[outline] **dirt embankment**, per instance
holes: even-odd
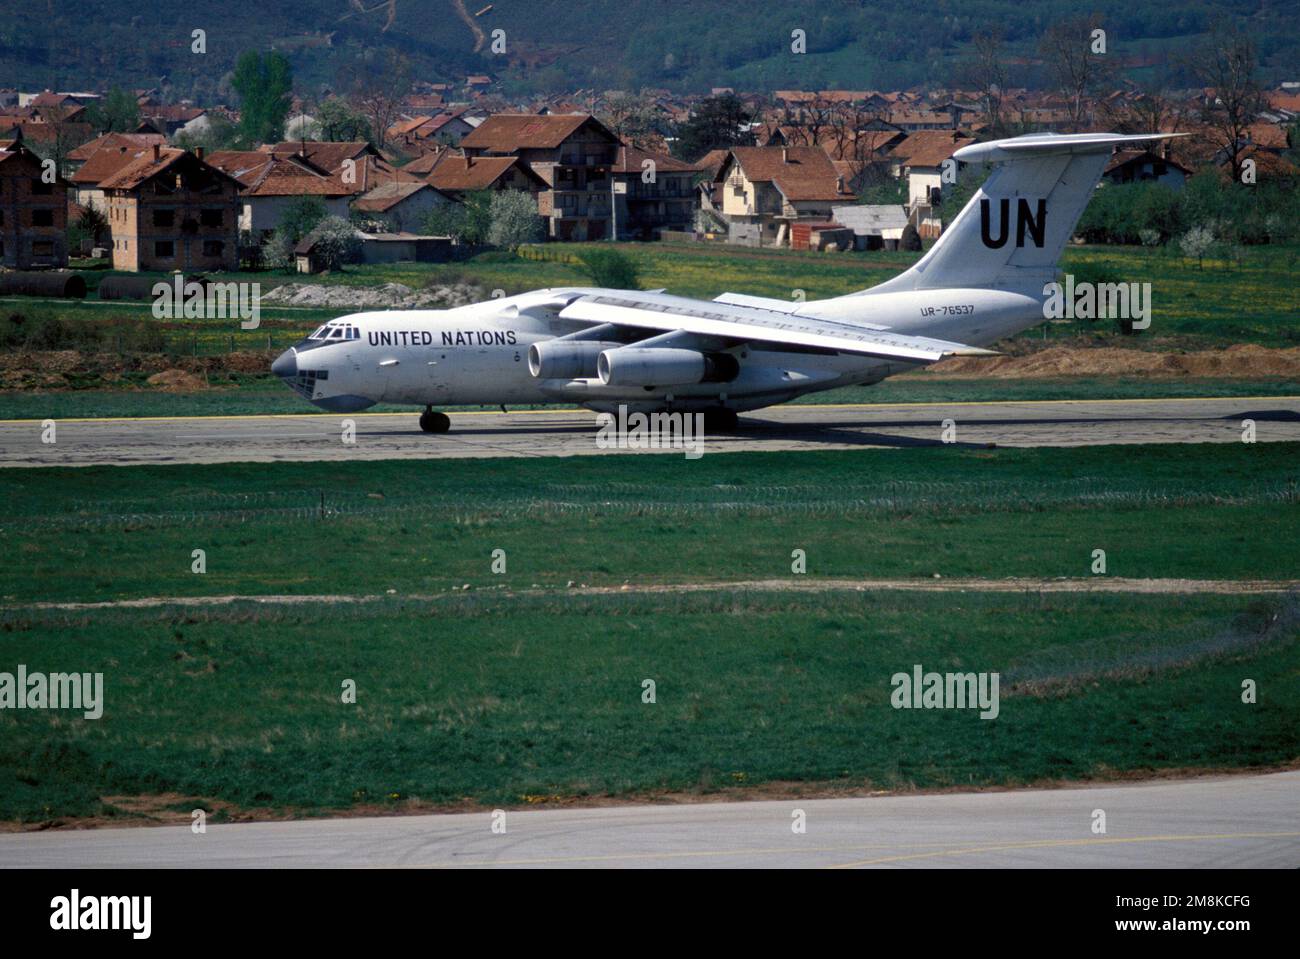
[[[1172,378],[1242,378],[1300,377],[1300,348],[1275,349],[1249,344],[1240,344],[1217,350],[1164,352],[1112,347],[1049,347],[1024,354],[989,357],[962,357],[946,360],[920,371],[917,376],[952,378],[1031,378],[1133,376]]]
[[[0,390],[62,390],[78,388],[135,388],[141,386],[173,392],[191,392],[213,387],[233,374],[268,374],[275,351],[240,351],[222,355],[192,357],[143,354],[125,356],[109,353],[87,354],[74,350],[55,351],[0,353]]]

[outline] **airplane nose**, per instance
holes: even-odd
[[[297,373],[296,351],[292,347],[284,352],[272,363],[271,370],[273,374],[286,379],[295,377]]]

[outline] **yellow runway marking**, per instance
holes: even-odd
[[[739,848],[731,850],[707,850],[543,857],[530,858],[451,861],[426,864],[410,868],[440,868],[494,866],[533,866],[560,865],[587,862],[591,863],[713,858],[753,855],[757,856],[843,852],[845,847],[804,847],[796,844],[785,848]],[[1059,840],[1044,840],[991,844],[961,848],[909,853],[828,866],[824,868],[841,869],[929,858],[1011,850],[1152,842],[1185,842],[1298,837],[1300,832],[1256,833],[1158,836]],[[893,848],[886,845],[873,846],[868,843],[857,848]],[[934,844],[916,843],[921,846]]]
[[[917,408],[940,408],[982,406],[1059,406],[1086,404],[1122,404],[1147,403],[1300,401],[1300,396],[1244,396],[1240,397],[1191,397],[1049,400],[1014,400],[907,403],[788,404],[751,411],[756,414],[774,410],[859,410]],[[266,420],[311,417],[333,418],[346,415],[305,410],[301,413],[118,417],[53,418],[62,423],[165,422],[173,421]],[[575,408],[508,410],[452,411],[448,416],[557,415],[593,415],[591,411]],[[414,408],[410,411],[349,414],[356,419],[409,417],[417,414]],[[41,419],[0,419],[0,425],[40,423]]]
[[[1266,838],[1289,838],[1300,837],[1300,832],[1284,832],[1280,833],[1255,833],[1098,838],[1063,840],[1045,840],[989,845],[918,853],[863,860],[835,865],[827,868],[842,869],[938,857],[963,855],[1024,849],[1051,848],[1155,842],[1187,842]]]

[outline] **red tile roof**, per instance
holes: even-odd
[[[772,182],[788,201],[834,201],[851,202],[856,198],[852,193],[839,189],[840,179],[828,155],[819,147],[793,146],[789,147],[736,147],[730,152],[749,180],[755,182]]]
[[[428,182],[440,190],[454,192],[466,192],[490,188],[513,168],[517,167],[522,172],[541,189],[547,185],[514,156],[494,157],[470,157],[454,154],[444,154],[428,176]]]
[[[974,142],[973,138],[964,136],[955,131],[945,130],[919,131],[910,134],[893,148],[888,157],[906,167],[938,167],[958,149]]]
[[[613,141],[618,139],[589,114],[554,114],[542,116],[531,114],[494,114],[462,139],[461,145],[466,148],[499,152],[511,152],[526,148],[552,149],[559,146],[585,124],[591,123]]]
[[[152,146],[153,143],[165,144],[167,138],[161,134],[121,133],[106,133],[70,151],[67,158],[75,162],[88,160],[101,149],[138,149]]]

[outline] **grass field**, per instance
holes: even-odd
[[[527,804],[570,797],[640,797],[797,781],[811,788],[900,789],[1013,784],[1119,775],[1122,771],[1256,766],[1292,761],[1300,752],[1300,653],[1295,602],[1201,597],[937,596],[855,593],[800,596],[719,592],[665,599],[636,596],[511,599],[478,595],[429,604],[397,600],[353,608],[236,605],[217,609],[2,614],[7,666],[104,673],[104,718],[91,722],[55,711],[0,712],[0,819],[41,823],[75,815],[126,819],[144,796],[178,812],[205,805],[220,818],[250,810],[307,814],[354,808],[405,810],[441,804],[464,808]],[[975,710],[897,710],[890,707],[890,677],[916,664],[928,670],[1000,673],[1000,714],[982,721]],[[1242,679],[1258,683],[1259,703],[1241,703]],[[346,679],[356,682],[356,703],[341,702]],[[646,678],[655,681],[655,703],[641,700]]]
[[[1294,761],[1300,753],[1300,614],[1295,597],[817,591],[585,592],[581,586],[790,579],[791,550],[807,551],[807,582],[827,577],[1091,577],[1092,549],[1105,548],[1110,577],[1300,578],[1300,443],[973,451],[946,448],[705,457],[633,457],[8,470],[0,473],[3,670],[103,672],[104,718],[90,722],[66,711],[0,710],[0,821],[32,823],[80,816],[114,820],[204,807],[224,816],[494,805],[731,789],[913,789],[1107,777],[1145,770],[1255,766]],[[985,722],[972,710],[893,710],[889,677],[918,663],[928,670],[1001,673],[1000,717]],[[377,595],[371,602],[43,609],[35,602],[276,593]],[[1258,683],[1258,705],[1240,703],[1242,679]],[[192,549],[206,550],[207,573],[192,573]],[[506,550],[506,573],[490,571],[494,549]],[[656,703],[642,703],[643,679],[655,680]],[[356,703],[341,701],[344,681],[356,681]]]
[[[484,588],[739,580],[789,576],[792,549],[804,549],[812,577],[1088,577],[1093,549],[1104,549],[1114,577],[1300,578],[1300,444],[1272,444],[997,450],[922,449],[740,454],[690,461],[677,457],[395,461],[8,470],[0,474],[0,496],[7,505],[0,544],[12,561],[0,567],[0,595],[7,604],[47,600],[109,600],[158,595],[426,593],[467,585]],[[509,557],[505,575],[490,572],[491,553],[500,548]],[[206,550],[207,573],[191,573],[192,550]]]
[[[1241,262],[1207,261],[1201,266],[1166,248],[1070,247],[1063,256],[1062,269],[1082,280],[1151,283],[1154,309],[1151,331],[1138,337],[1119,337],[1113,323],[1080,321],[1049,326],[1048,337],[1061,338],[1089,334],[1136,346],[1167,347],[1171,338],[1186,346],[1221,346],[1239,342],[1284,347],[1300,344],[1300,327],[1295,320],[1300,301],[1293,279],[1300,262],[1300,245],[1247,247]],[[807,253],[780,249],[753,250],[724,245],[623,243],[612,245],[637,262],[642,287],[708,299],[728,290],[792,300],[801,289],[807,300],[842,295],[882,282],[910,266],[919,254],[900,252]],[[397,281],[418,290],[431,283],[464,281],[511,294],[548,286],[590,285],[593,281],[576,257],[586,246],[611,247],[606,244],[553,244],[524,248],[519,255],[492,251],[452,264],[399,263],[356,266],[322,276],[306,277],[266,271],[231,275],[235,279],[260,283],[263,293],[286,281],[368,286]],[[264,344],[267,330],[246,333],[230,320],[195,320],[166,325],[175,348],[214,351],[227,348],[232,334],[239,349]],[[104,317],[149,318],[150,304],[50,302],[12,296],[0,302],[6,310],[39,313],[46,310],[71,320],[86,321]],[[297,310],[267,307],[262,314],[272,335],[294,326],[301,331],[345,310]],[[87,271],[92,292],[110,271]],[[1021,335],[1042,338],[1041,327]]]

